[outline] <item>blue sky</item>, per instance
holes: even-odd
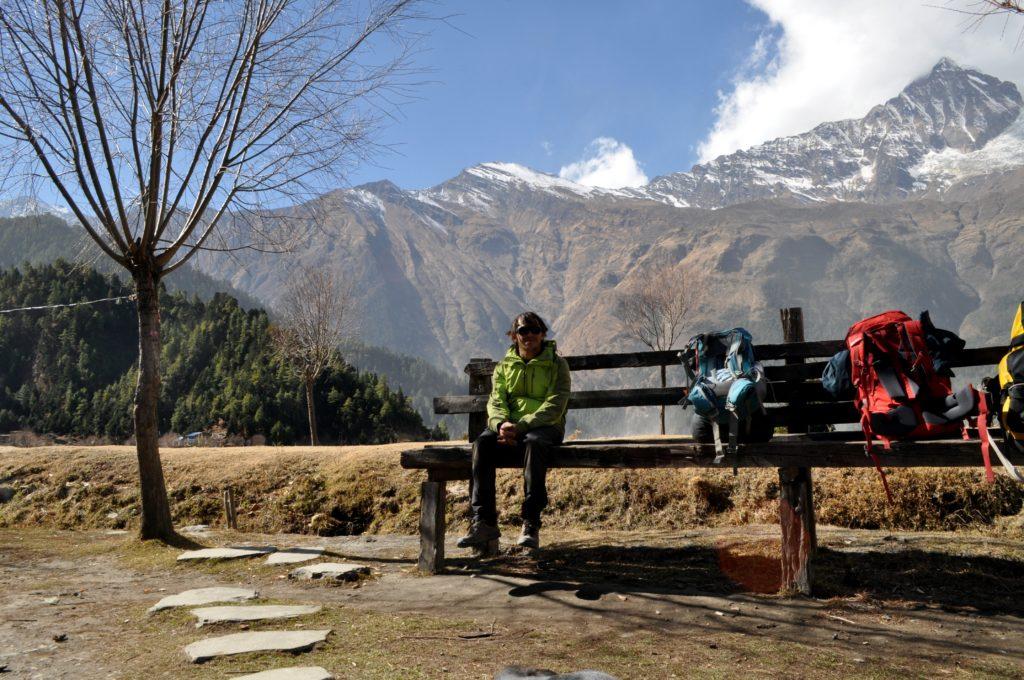
[[[452,0],[432,5],[431,12],[452,15],[448,24],[434,24],[415,65],[430,70],[414,101],[403,106],[399,116],[377,138],[396,149],[357,169],[349,178],[352,184],[386,178],[407,189],[435,185],[473,164],[488,161],[511,161],[556,174],[561,167],[580,159],[593,139],[607,136],[631,147],[648,177],[689,168],[697,159],[697,146],[714,122],[718,91],[727,88],[768,22],[765,14],[738,0],[633,0],[626,2],[599,0]]]
[[[1024,60],[1018,48],[1024,39],[1020,17],[976,20],[977,0],[586,0],[436,0],[431,11],[450,16],[450,25],[434,24],[415,65],[430,71],[427,82],[378,139],[395,150],[355,169],[347,178],[349,185],[386,178],[405,188],[423,188],[444,181],[465,167],[487,161],[514,162],[589,184],[609,186],[638,185],[661,174],[689,170],[694,163],[781,136],[800,133],[823,121],[863,116],[872,106],[887,100],[946,55],[961,64],[1019,83],[1024,82]]]

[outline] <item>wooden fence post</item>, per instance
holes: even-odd
[[[780,520],[782,535],[782,590],[795,591],[805,595],[811,595],[813,584],[813,561],[817,546],[811,469],[804,467],[787,467],[778,469],[780,487]],[[779,310],[784,343],[804,343],[804,331],[802,309],[797,307]],[[790,386],[791,400],[789,406],[790,413],[800,409],[798,386],[801,380],[795,378]],[[786,426],[790,433],[807,432],[807,427]],[[803,358],[786,358],[785,364],[803,363]]]

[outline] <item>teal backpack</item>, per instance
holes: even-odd
[[[752,419],[756,414],[765,415],[763,402],[768,390],[762,366],[756,361],[751,334],[742,327],[697,335],[690,339],[680,355],[689,383],[687,394],[681,403],[684,409],[692,405],[696,414],[718,424],[729,424],[728,453],[736,454],[740,429],[749,432]],[[726,450],[722,443],[718,426],[712,426],[716,455],[714,463],[719,464],[723,461]]]

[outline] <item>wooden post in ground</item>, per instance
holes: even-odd
[[[234,503],[233,489],[230,486],[223,491],[223,499],[227,526],[231,529],[237,529],[237,518]]]
[[[483,374],[477,370],[477,365],[490,363],[490,359],[484,358],[471,358],[469,364],[464,368],[469,377],[468,395],[489,395],[492,387],[492,379],[491,374]],[[471,444],[487,427],[487,416],[486,412],[470,414],[468,420],[468,440]]]
[[[780,487],[780,520],[782,535],[782,590],[798,592],[805,595],[811,595],[813,584],[813,561],[816,551],[816,533],[811,469],[804,467],[787,467],[778,469]],[[804,328],[801,308],[788,308],[780,310],[784,344],[804,342]],[[790,412],[796,412],[800,407],[796,385],[791,385]],[[806,427],[788,426],[789,433],[806,432]],[[786,358],[786,364],[802,363],[804,359]]]
[[[445,513],[446,497],[446,482],[441,475],[429,470],[428,481],[421,483],[420,548],[418,567],[422,573],[435,574],[443,570],[446,523]]]

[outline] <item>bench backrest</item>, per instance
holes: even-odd
[[[820,379],[828,359],[845,347],[843,340],[756,344],[756,356],[764,365],[769,386],[766,408],[775,426],[785,426],[791,431],[804,431],[811,426],[859,423],[860,417],[852,401],[836,401],[822,388]],[[470,414],[468,438],[473,439],[486,427],[486,403],[491,387],[491,378],[496,362],[490,358],[471,359],[465,368],[469,381],[469,394],[434,397],[434,411],[438,414]],[[648,388],[577,391],[570,394],[569,409],[675,405],[681,400],[683,387],[678,386]],[[679,364],[678,350],[627,353],[565,356],[571,371],[670,366]],[[959,367],[994,367],[1006,351],[1005,346],[966,349],[952,366]],[[784,335],[802,338],[802,316],[797,308],[782,310]],[[787,325],[795,316],[799,327]]]

